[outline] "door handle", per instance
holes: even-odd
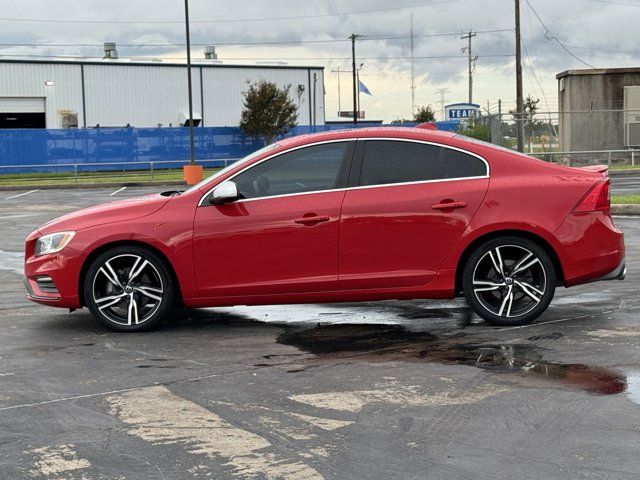
[[[303,225],[315,224],[323,222],[326,222],[330,220],[330,217],[327,215],[322,215],[320,216],[316,215],[312,215],[310,216],[304,216],[300,218],[295,219],[294,222],[298,224],[305,224]]]
[[[441,203],[439,203],[432,206],[432,209],[437,210],[452,210],[456,209],[465,208],[468,204],[465,202],[444,201]]]

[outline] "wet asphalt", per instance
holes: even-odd
[[[238,307],[179,312],[160,330],[139,334],[117,334],[104,329],[83,310],[71,314],[24,301],[21,273],[23,239],[36,225],[75,208],[159,190],[131,187],[110,197],[116,189],[35,192],[13,198],[23,192],[0,192],[0,465],[0,478],[97,479],[187,479],[191,478],[542,479],[590,478],[629,479],[640,476],[640,302],[638,273],[640,257],[640,218],[615,218],[626,234],[628,275],[624,282],[606,282],[559,290],[549,310],[532,325],[522,328],[491,328],[471,313],[463,301],[401,301],[356,304]]]

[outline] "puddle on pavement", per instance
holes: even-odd
[[[432,333],[411,331],[400,325],[339,324],[335,325],[321,325],[308,329],[288,329],[278,337],[279,343],[294,346],[302,350],[316,355],[316,359],[321,363],[331,360],[343,360],[351,358],[367,361],[401,361],[467,365],[498,374],[511,374],[525,380],[548,382],[593,393],[608,395],[626,392],[628,385],[626,376],[618,372],[604,368],[575,363],[567,364],[545,361],[543,357],[544,349],[531,344],[490,344],[470,341],[470,337],[463,333],[455,336],[439,339]],[[552,333],[548,338],[559,338]]]

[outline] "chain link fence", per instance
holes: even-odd
[[[636,162],[640,162],[640,111],[622,110],[601,110],[597,111],[553,112],[536,112],[532,114],[524,113],[521,121],[524,134],[524,152],[551,162],[574,166],[590,165],[603,163],[613,166],[635,166]],[[461,133],[512,149],[517,149],[517,116],[512,113],[484,115],[461,127]]]

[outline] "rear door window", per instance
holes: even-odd
[[[425,143],[391,140],[366,140],[364,144],[360,182],[360,186],[367,186],[428,181],[485,176],[488,172],[486,165],[482,160],[474,156],[455,150]]]

